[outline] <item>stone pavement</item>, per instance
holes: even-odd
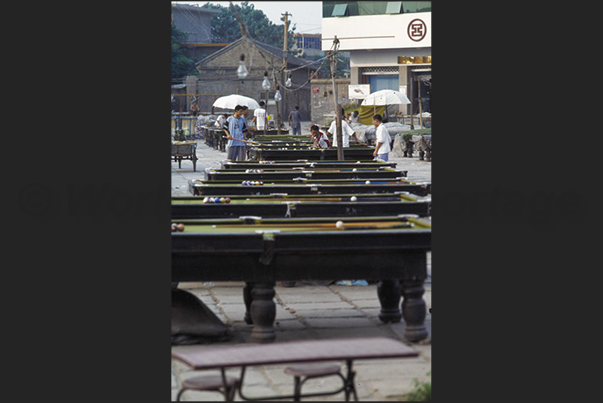
[[[295,287],[282,287],[278,281],[275,289],[277,341],[346,337],[365,337],[380,336],[398,339],[410,345],[419,353],[418,357],[407,359],[361,360],[354,363],[358,396],[361,401],[398,401],[414,388],[413,379],[430,382],[431,360],[431,315],[428,311],[425,322],[430,335],[429,339],[420,343],[410,343],[403,337],[404,321],[394,324],[384,324],[378,318],[380,306],[375,285],[364,286],[314,285],[308,282],[298,282]],[[179,287],[194,294],[220,318],[230,329],[233,338],[219,344],[245,343],[250,341],[251,327],[244,322],[245,307],[242,296],[243,282],[194,283],[180,283]],[[293,378],[283,373],[285,365],[249,367],[246,374],[245,390],[246,396],[267,396],[279,394],[291,394],[293,390]],[[208,147],[199,139],[197,151],[197,172],[193,172],[191,161],[182,161],[182,170],[172,161],[172,195],[188,195],[188,179],[205,179],[204,169],[208,167],[219,167],[226,154]],[[417,157],[407,158],[394,158],[390,156],[390,161],[397,162],[397,169],[408,170],[408,180],[431,182],[431,162],[421,161]],[[174,401],[182,380],[198,374],[182,363],[172,360],[172,399]],[[341,385],[339,379],[332,377],[315,379],[304,385],[304,393],[308,393],[336,389]],[[187,391],[181,399],[189,401],[214,401],[223,400],[219,393]],[[427,308],[431,308],[431,277],[426,281],[424,298]],[[303,399],[319,401],[343,400],[343,393],[335,395]],[[172,349],[210,348],[213,345],[175,346]],[[302,122],[302,134],[309,134],[310,122]],[[431,276],[431,257],[428,253],[428,272]],[[239,374],[239,369],[228,369],[229,374]]]

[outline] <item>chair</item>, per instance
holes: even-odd
[[[222,375],[202,375],[185,380],[182,384],[182,387],[177,396],[176,401],[180,401],[180,397],[186,390],[209,391],[213,391],[221,393],[224,397],[224,401],[234,401],[235,392],[239,382],[239,378],[237,377],[225,375],[226,383],[226,390],[224,387]]]
[[[355,400],[358,400],[353,383],[349,385],[345,378],[341,373],[339,365],[326,363],[311,363],[309,364],[300,364],[287,367],[284,371],[286,374],[294,376],[294,401],[300,401],[302,396],[301,391],[302,386],[307,380],[317,378],[331,376],[339,376],[343,382],[342,388],[336,391],[324,393],[309,394],[304,396],[305,397],[335,394],[345,390],[346,394],[346,401],[349,401],[349,394],[353,392]]]

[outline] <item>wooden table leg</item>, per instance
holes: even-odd
[[[251,335],[252,342],[264,343],[274,341],[276,337],[276,333],[274,327],[274,322],[276,315],[276,306],[273,300],[275,293],[274,287],[276,282],[268,282],[264,283],[254,283],[251,293],[252,301],[250,306],[251,316],[253,327]]]
[[[426,304],[423,299],[424,289],[423,284],[427,276],[426,255],[425,251],[409,257],[405,263],[408,268],[402,281],[402,295],[403,299],[402,306],[402,312],[405,323],[404,335],[409,341],[414,342],[422,340],[428,337],[428,333],[424,323],[426,315]]]
[[[422,297],[424,292],[423,281],[412,281],[404,280],[402,287],[403,300],[402,305],[402,310],[404,318],[406,324],[404,332],[404,336],[410,341],[415,342],[427,338],[428,334],[424,322],[426,315],[426,304]]]
[[[381,321],[385,323],[393,322],[394,323],[400,322],[402,315],[400,309],[401,292],[400,283],[398,280],[381,280],[377,286],[377,291],[382,310],[378,316]]]

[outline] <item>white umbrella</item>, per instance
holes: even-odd
[[[374,92],[367,96],[363,101],[361,105],[383,105],[406,104],[410,104],[410,100],[406,96],[406,95],[398,91],[386,89]]]
[[[225,96],[219,98],[213,103],[213,107],[226,109],[230,109],[234,110],[237,105],[246,106],[250,109],[258,109],[259,105],[254,99],[240,95],[236,94]]]

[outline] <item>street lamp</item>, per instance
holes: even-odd
[[[241,54],[240,58],[240,62],[238,67],[237,70],[237,74],[239,78],[239,79],[243,79],[247,77],[248,73],[248,71],[244,63],[244,54]]]

